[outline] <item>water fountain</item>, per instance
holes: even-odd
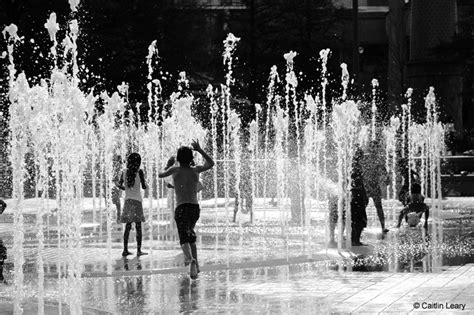
[[[129,108],[128,86],[125,82],[114,93],[86,94],[78,88],[77,36],[78,26],[76,20],[71,21],[64,41],[60,45],[55,38],[59,27],[53,12],[45,24],[52,42],[51,57],[54,66],[49,79],[31,88],[24,73],[16,74],[14,59],[15,46],[20,44],[17,26],[11,25],[3,31],[8,44],[10,114],[9,118],[11,158],[13,173],[14,225],[15,313],[20,314],[24,298],[24,277],[22,269],[24,262],[24,183],[26,154],[33,154],[35,161],[36,196],[42,200],[36,212],[38,241],[36,266],[38,273],[37,289],[38,311],[44,311],[44,230],[57,230],[56,248],[58,252],[57,275],[59,286],[65,293],[58,298],[59,309],[65,303],[72,313],[81,313],[81,285],[83,242],[81,237],[85,211],[92,211],[91,221],[98,225],[102,234],[105,215],[105,233],[98,236],[106,242],[107,256],[106,275],[113,275],[113,212],[111,198],[113,175],[112,161],[117,154],[123,157],[133,151],[139,151],[143,159],[142,167],[150,184],[144,202],[148,226],[149,250],[152,258],[158,250],[153,244],[160,222],[167,221],[165,233],[173,233],[173,201],[164,182],[157,178],[158,171],[179,146],[188,145],[195,137],[208,148],[217,164],[212,173],[212,184],[205,185],[201,198],[211,201],[213,235],[215,239],[215,251],[219,251],[219,237],[224,233],[226,264],[229,268],[233,234],[239,235],[240,246],[250,235],[274,234],[284,244],[282,250],[288,262],[296,239],[311,253],[317,248],[325,248],[328,241],[328,223],[327,202],[329,194],[338,195],[338,214],[340,219],[346,213],[346,224],[339,220],[337,237],[339,253],[350,247],[351,219],[350,199],[352,163],[356,146],[367,142],[368,134],[375,140],[377,111],[376,96],[377,80],[372,81],[373,97],[370,125],[361,125],[359,102],[346,95],[350,78],[346,64],[342,65],[341,83],[343,90],[340,100],[332,99],[330,108],[326,95],[328,50],[319,52],[322,68],[320,97],[306,94],[303,101],[298,99],[298,79],[293,69],[293,60],[297,54],[292,51],[283,56],[287,64],[285,80],[280,82],[277,66],[271,67],[265,107],[255,104],[256,115],[249,125],[248,143],[241,143],[243,129],[241,119],[231,103],[233,55],[240,39],[230,33],[224,42],[225,83],[219,89],[209,86],[207,90],[210,105],[211,125],[209,130],[193,117],[191,109],[196,99],[185,90],[188,83],[185,72],[181,73],[177,91],[170,96],[171,110],[168,116],[155,112],[162,97],[161,83],[154,75],[159,43],[153,41],[149,46],[146,61],[148,68],[147,122],[141,122]],[[423,190],[431,199],[434,221],[432,239],[441,242],[443,238],[441,223],[438,219],[441,208],[440,157],[444,149],[443,126],[438,120],[433,90],[426,97],[426,123],[414,123],[411,113],[411,89],[407,94],[408,102],[402,113],[403,148],[407,147],[408,163],[425,178]],[[387,168],[391,177],[391,204],[394,217],[398,181],[396,169],[399,154],[405,154],[405,149],[399,150],[399,136],[400,118],[394,116],[382,131],[387,150]],[[252,209],[250,223],[256,227],[248,234],[244,228],[241,183],[248,179],[251,186]],[[293,220],[289,206],[293,191],[289,170],[293,166],[301,176],[302,185],[298,192],[299,220]],[[59,45],[70,52],[63,68],[57,68],[58,57],[56,50]],[[337,165],[331,165],[329,144],[334,145]],[[45,227],[43,219],[49,220],[54,214],[57,227]],[[234,218],[229,210],[232,198],[237,198]],[[337,171],[337,179],[328,180],[328,171]],[[324,244],[314,236],[318,234],[324,228]],[[284,83],[285,95],[278,95],[277,87]],[[250,163],[250,174],[242,171],[243,163]],[[92,180],[90,192],[85,189],[86,177]],[[103,112],[97,111],[95,105],[100,100],[103,104]],[[251,153],[244,160],[243,147]],[[262,245],[263,252],[268,249],[266,238]],[[276,198],[276,203],[269,202],[270,197]],[[70,1],[72,8],[79,2]],[[166,117],[160,122],[156,117]],[[203,223],[200,228],[210,228]]]

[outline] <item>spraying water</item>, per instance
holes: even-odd
[[[243,216],[235,217],[242,211],[244,163],[250,163],[252,210],[250,221],[257,215],[257,206],[262,204],[258,218],[264,226],[263,233],[272,227],[272,219],[281,230],[279,237],[284,240],[287,261],[290,255],[290,235],[304,239],[316,231],[321,223],[313,223],[313,214],[323,209],[325,225],[328,221],[327,208],[328,194],[338,195],[337,213],[340,219],[346,214],[345,226],[338,220],[338,250],[343,251],[343,235],[347,237],[346,249],[350,247],[351,221],[351,177],[354,154],[358,145],[376,137],[376,96],[377,80],[372,80],[373,94],[370,125],[361,126],[358,102],[348,99],[349,75],[346,64],[342,64],[341,84],[343,88],[341,99],[332,101],[332,113],[327,101],[327,65],[330,49],[320,51],[321,73],[320,95],[313,97],[308,93],[299,101],[297,92],[298,78],[294,70],[295,51],[285,54],[286,66],[284,99],[277,93],[280,82],[277,66],[271,67],[265,106],[255,105],[256,115],[250,123],[248,144],[241,142],[241,136],[246,131],[239,115],[231,103],[234,65],[233,55],[240,39],[229,33],[224,43],[223,63],[226,71],[225,80],[219,91],[210,85],[207,89],[211,125],[208,131],[191,112],[196,99],[189,91],[189,82],[184,71],[180,73],[176,92],[169,97],[170,109],[169,116],[157,111],[162,98],[161,80],[155,78],[158,55],[158,43],[154,40],[148,48],[147,105],[134,111],[128,97],[128,84],[122,83],[114,93],[86,94],[78,88],[77,37],[80,29],[76,20],[71,21],[64,41],[57,41],[56,36],[59,29],[55,14],[51,14],[45,25],[52,42],[51,55],[53,66],[49,79],[30,87],[24,73],[17,75],[14,60],[15,46],[21,42],[16,25],[7,26],[2,32],[7,41],[10,108],[10,155],[13,173],[14,223],[15,313],[21,313],[23,300],[24,228],[23,219],[26,154],[34,154],[36,194],[41,200],[37,213],[37,231],[38,307],[40,314],[44,309],[44,251],[43,216],[51,215],[52,208],[56,209],[57,233],[56,243],[58,254],[57,269],[59,286],[64,292],[59,298],[59,308],[65,301],[71,313],[81,313],[81,276],[83,271],[81,227],[88,197],[92,205],[92,222],[99,226],[99,236],[104,239],[108,256],[113,257],[113,216],[111,191],[113,186],[113,158],[119,154],[123,157],[133,151],[141,152],[144,170],[151,183],[144,206],[148,220],[149,250],[153,257],[154,218],[168,218],[166,233],[173,233],[173,200],[169,197],[168,208],[162,203],[167,194],[164,183],[157,178],[158,170],[165,160],[181,145],[187,145],[197,137],[205,147],[208,138],[214,160],[218,162],[212,175],[213,189],[205,187],[202,195],[212,200],[216,245],[218,249],[218,227],[225,221],[225,244],[228,267],[231,229],[228,207],[232,189],[237,201],[233,220],[238,222],[241,250],[245,234]],[[401,119],[395,115],[382,133],[386,142],[386,166],[392,177],[391,194],[394,215],[397,190],[398,130],[402,126],[402,153],[407,148],[409,171],[413,168],[421,174],[424,193],[430,194],[436,225],[432,236],[439,242],[443,238],[441,224],[436,221],[441,210],[440,157],[444,149],[444,129],[438,118],[434,90],[430,90],[426,100],[426,123],[414,124],[411,112],[411,92],[409,88]],[[301,186],[298,191],[301,211],[297,227],[287,206],[291,197],[288,157],[294,159]],[[70,52],[63,68],[58,70],[58,45]],[[334,141],[337,166],[330,165],[328,147]],[[84,196],[86,178],[91,178],[91,196]],[[337,171],[337,182],[327,179],[328,169]],[[113,274],[112,258],[108,259],[106,269],[107,274]],[[147,121],[142,121],[136,116],[146,108]],[[70,1],[71,9],[75,11],[80,1]],[[250,153],[250,159],[243,159],[245,145]],[[104,108],[99,112],[95,106],[100,101]],[[267,202],[270,197],[276,197],[276,203]],[[105,232],[101,223],[105,217]],[[55,200],[55,207],[47,205]],[[218,202],[224,198],[224,207]]]

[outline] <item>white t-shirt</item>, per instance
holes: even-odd
[[[131,199],[136,200],[142,202],[141,190],[141,185],[140,178],[139,174],[140,170],[136,173],[134,183],[132,187],[129,187],[127,182],[127,178],[126,173],[127,175],[127,169],[125,169],[122,173],[123,184],[125,188],[125,200],[127,199]]]

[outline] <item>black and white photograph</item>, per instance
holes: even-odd
[[[0,315],[149,314],[474,314],[474,0],[0,0]]]

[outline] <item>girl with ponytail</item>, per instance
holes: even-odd
[[[147,189],[143,172],[140,168],[141,162],[141,156],[137,153],[131,153],[127,159],[127,164],[126,168],[122,173],[119,183],[119,187],[125,190],[125,200],[123,210],[120,221],[125,224],[124,239],[124,249],[122,255],[124,257],[133,254],[128,251],[128,241],[130,232],[132,227],[132,223],[135,223],[137,246],[137,256],[147,255],[147,253],[141,251],[142,239],[142,230],[141,223],[146,221],[143,212],[141,189]]]

